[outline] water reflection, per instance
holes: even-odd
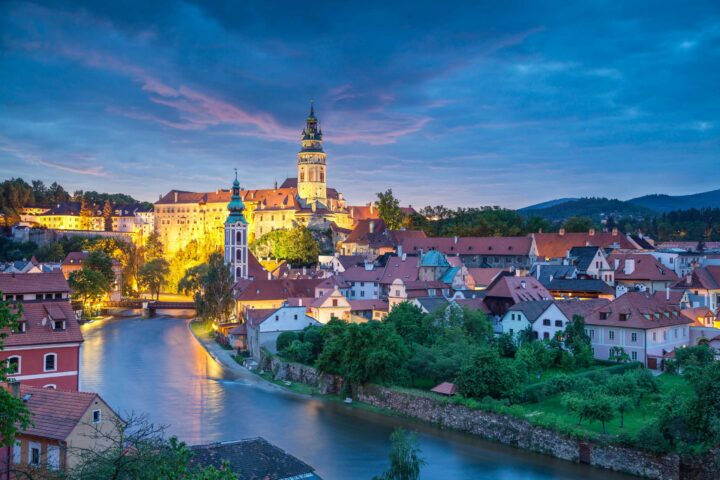
[[[134,318],[114,320],[83,326],[84,335],[82,384],[84,389],[99,392],[119,412],[147,413],[155,424],[169,425],[169,431],[191,444],[262,436],[317,468],[319,474],[327,479],[368,479],[386,469],[390,434],[397,425],[416,430],[427,463],[422,479],[560,479],[613,480],[627,477],[561,461],[482,441],[467,435],[444,431],[421,423],[360,410],[340,404],[299,396],[260,382],[253,374],[228,372],[203,350],[188,330],[186,320],[167,318],[144,320]]]

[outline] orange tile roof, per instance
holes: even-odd
[[[544,300],[553,299],[552,295],[538,280],[533,277],[524,277],[505,275],[496,278],[494,282],[485,290],[485,298],[492,297],[511,298],[514,303],[533,300]]]
[[[517,255],[526,256],[531,254],[532,238],[527,237],[415,237],[413,238],[402,238],[403,253],[410,254],[418,253],[421,249],[424,253],[432,249],[438,250],[446,255],[460,254],[465,255]]]
[[[505,269],[495,268],[468,268],[468,272],[475,282],[476,285],[483,286],[488,286],[497,276],[501,272]]]
[[[70,287],[62,272],[58,271],[43,273],[14,273],[0,274],[0,292],[7,294],[57,293],[70,292]]]
[[[281,300],[286,300],[292,297],[313,297],[315,288],[323,279],[256,279],[250,282],[236,283],[235,288],[236,294],[235,298],[240,301]]]
[[[20,320],[25,322],[26,328],[25,332],[12,333],[3,341],[6,349],[17,346],[37,345],[42,344],[73,343],[83,342],[83,337],[80,328],[70,304],[67,300],[58,301],[26,302],[22,305],[23,311]],[[65,320],[65,330],[54,330],[52,320]]]
[[[585,318],[586,324],[629,328],[648,329],[689,324],[693,322],[680,313],[680,308],[667,303],[655,296],[642,292],[627,292],[606,305],[601,306],[593,310]],[[621,315],[625,315],[625,319],[621,321]],[[602,318],[601,313],[608,317]]]
[[[615,271],[615,280],[631,280],[668,281],[677,282],[679,278],[674,271],[666,267],[658,260],[653,256],[649,254],[629,253],[624,253],[612,252],[608,259],[609,264],[614,268],[614,263],[616,259],[619,263]],[[632,272],[625,273],[625,264],[626,260],[634,261],[634,268]]]
[[[25,404],[31,413],[33,425],[21,431],[22,435],[29,435],[57,440],[65,440],[77,425],[81,422],[82,418],[89,408],[100,401],[99,395],[95,393],[83,392],[73,392],[60,390],[39,388],[26,385],[20,385],[20,398],[27,398]]]
[[[595,246],[603,248],[609,248],[618,243],[618,248],[625,249],[630,249],[637,248],[625,236],[619,233],[615,234],[611,232],[595,232],[591,236],[590,232],[581,232],[577,233],[537,233],[531,234],[535,239],[539,257],[550,258],[559,258],[566,257],[568,251],[574,247],[591,246]]]

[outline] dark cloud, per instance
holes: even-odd
[[[720,120],[720,5],[716,2],[569,2],[549,8],[546,2],[373,2],[268,2],[160,1],[99,2],[89,1],[6,2],[0,9],[0,173],[62,180],[78,188],[125,189],[149,199],[169,188],[216,189],[234,165],[242,169],[247,186],[262,187],[293,173],[296,142],[310,98],[315,98],[331,161],[330,179],[355,202],[371,201],[374,192],[391,185],[408,203],[497,204],[512,206],[559,196],[590,195],[628,196],[661,191],[676,193],[717,188]]]

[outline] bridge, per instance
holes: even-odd
[[[161,301],[141,299],[124,299],[126,300],[114,301],[105,301],[102,308],[106,309],[110,308],[133,309],[142,309],[144,317],[151,317],[155,316],[157,310],[196,310],[195,302],[171,301]]]

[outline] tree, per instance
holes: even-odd
[[[288,348],[293,342],[298,340],[298,336],[296,332],[292,331],[287,331],[279,334],[276,340],[276,351],[281,352]]]
[[[219,253],[211,253],[207,263],[187,269],[184,276],[178,284],[181,291],[187,294],[193,292],[198,316],[208,321],[222,322],[230,316],[234,303],[234,299],[232,295],[232,287],[234,283],[234,279],[229,267],[224,261],[223,256]]]
[[[233,480],[238,477],[227,468],[217,469],[213,467],[196,466],[191,463],[192,451],[175,437],[167,438],[163,427],[158,427],[148,422],[145,417],[131,416],[125,420],[117,419],[114,429],[104,428],[94,425],[88,425],[90,432],[86,435],[97,440],[89,443],[87,447],[76,446],[72,448],[80,461],[66,473],[68,480],[153,480],[157,479],[190,480]],[[96,447],[97,444],[107,445],[101,449]]]
[[[112,219],[113,209],[111,204],[109,200],[105,200],[103,210],[104,230],[109,232],[113,230]]]
[[[460,394],[480,398],[487,396],[494,398],[509,398],[513,397],[524,380],[521,369],[513,360],[501,358],[497,350],[482,346],[461,369],[456,379],[456,383]]]
[[[155,259],[163,257],[163,248],[164,248],[159,236],[156,232],[152,232],[148,237],[145,243],[143,251],[143,261],[147,262]]]
[[[606,423],[612,420],[615,415],[615,403],[612,398],[599,392],[595,392],[592,397],[586,400],[584,413],[586,418],[591,421],[600,421],[602,425],[603,434],[606,434]]]
[[[400,201],[393,196],[392,189],[388,189],[387,191],[377,193],[378,200],[376,202],[380,218],[384,221],[388,229],[392,230],[396,230],[402,227],[406,216],[400,207]]]
[[[83,263],[83,268],[95,271],[103,275],[111,286],[115,280],[115,276],[113,268],[112,258],[102,250],[94,250],[89,252]]]
[[[609,349],[609,360],[614,361],[618,363],[626,363],[630,361],[630,356],[626,352],[623,347],[618,346],[614,346]]]
[[[405,301],[395,306],[385,319],[385,323],[394,327],[396,332],[407,342],[423,343],[428,340],[431,319],[422,312],[418,306],[412,303]]]
[[[31,423],[30,413],[21,399],[14,396],[5,388],[0,388],[0,446],[6,447],[14,444],[14,439],[19,430],[29,427]],[[2,300],[4,297],[0,291],[0,333],[0,350],[4,350],[4,340],[8,335],[7,331],[17,331],[17,323],[21,316],[22,312],[22,304],[17,309],[13,307],[9,301]],[[8,382],[7,374],[11,373],[8,364],[3,362],[0,368],[0,382]]]
[[[590,218],[586,217],[573,216],[566,219],[562,226],[566,232],[587,232],[593,227],[593,223]]]
[[[92,205],[88,205],[88,201],[87,201],[84,196],[81,200],[81,204],[79,213],[80,225],[80,230],[91,230],[93,221],[93,213],[91,209]]]
[[[555,353],[549,349],[548,344],[544,341],[535,341],[521,344],[516,353],[515,357],[518,362],[525,367],[526,371],[539,377],[544,371],[552,367],[554,362]]]
[[[614,397],[616,401],[616,406],[621,418],[620,428],[624,428],[624,413],[634,405],[635,400],[640,394],[639,387],[634,376],[629,371],[624,374],[611,376],[606,383],[605,388],[608,394]]]
[[[289,230],[274,230],[262,236],[253,243],[250,248],[257,257],[269,257],[278,260],[285,260],[292,265],[308,265],[315,264],[320,253],[320,247],[318,242],[308,228],[304,226],[298,226]]]
[[[389,455],[390,463],[390,468],[379,477],[374,477],[374,480],[418,480],[420,475],[421,468],[425,464],[425,460],[421,456],[421,451],[418,445],[416,436],[401,429],[395,429],[391,435],[392,448]]]
[[[142,288],[148,290],[151,296],[155,295],[156,299],[159,299],[159,294],[162,287],[165,283],[169,270],[168,262],[165,259],[161,258],[152,260],[138,269],[138,282]]]
[[[83,314],[87,316],[101,300],[106,295],[110,292],[112,287],[106,276],[99,272],[88,268],[83,267],[82,269],[71,273],[68,280],[69,285],[73,290],[73,296],[80,298],[84,310]]]

